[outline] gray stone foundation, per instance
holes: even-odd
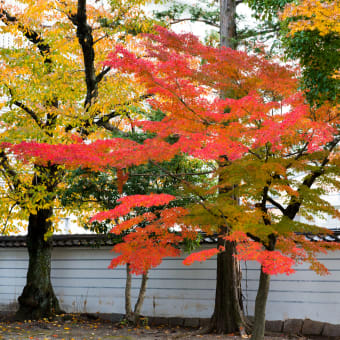
[[[340,325],[336,325],[323,322],[315,321],[308,319],[288,319],[283,321],[279,320],[271,321],[266,321],[266,331],[270,333],[283,333],[291,335],[297,335],[335,337],[340,337]],[[160,325],[169,326],[181,326],[195,328],[206,327],[209,322],[209,318],[175,318],[153,317],[148,317],[148,324],[156,326]]]
[[[340,325],[336,325],[324,322],[315,321],[308,319],[288,319],[283,321],[282,320],[266,321],[266,332],[271,333],[282,333],[290,335],[320,336],[331,337],[340,337]],[[172,327],[178,326],[192,328],[208,327],[210,318],[185,318],[175,317],[171,318],[161,317],[147,317],[147,321],[150,326],[158,326],[162,325]],[[115,322],[120,321],[124,318],[123,314],[98,314],[98,317]],[[251,316],[250,320],[254,319]]]

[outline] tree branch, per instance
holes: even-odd
[[[152,161],[149,162],[154,165],[160,169],[166,174],[170,177],[180,180],[182,182],[192,189],[192,191],[196,196],[200,198],[199,204],[213,216],[216,217],[220,217],[225,219],[225,215],[223,213],[220,209],[218,209],[221,215],[218,215],[212,211],[209,207],[208,208],[204,202],[207,200],[201,194],[197,192],[191,183],[182,178],[176,174],[174,174],[160,166],[160,165]]]
[[[276,207],[284,214],[285,210],[285,208],[280,204],[272,198],[269,196],[268,195],[266,200],[270,203]]]
[[[29,116],[35,121],[35,122],[41,130],[43,130],[44,133],[51,137],[52,135],[52,134],[46,131],[46,125],[41,121],[36,113],[26,105],[23,103],[17,100],[14,100],[14,98],[12,103],[20,108],[30,115]],[[6,86],[8,90],[11,97],[12,99],[14,96],[13,91],[6,83]]]
[[[26,26],[21,23],[20,23],[16,17],[11,15],[4,9],[0,9],[0,20],[7,25],[9,25],[15,23],[17,24],[19,29],[26,38],[37,47],[40,53],[44,58],[44,62],[49,64],[53,61],[48,57],[50,54],[50,47],[41,36],[39,33]]]
[[[97,76],[94,62],[95,58],[94,44],[104,37],[94,41],[92,32],[93,30],[87,21],[86,6],[86,0],[78,0],[77,13],[67,15],[70,20],[76,27],[76,32],[79,43],[82,49],[83,59],[85,70],[86,94],[84,105],[85,111],[88,111],[93,104],[97,100],[98,94],[98,84],[110,70],[110,67],[105,67]],[[117,129],[107,121],[111,118],[109,118],[105,121],[100,119],[97,124],[111,131],[116,131]],[[87,128],[91,126],[92,122],[89,120],[85,121],[81,133],[84,135],[88,134]],[[70,127],[66,127],[66,131],[70,129]]]
[[[98,84],[103,78],[111,69],[110,67],[107,67],[103,69],[96,77],[96,83]]]
[[[259,156],[261,155],[259,155],[255,152],[250,149],[248,149],[248,152],[253,155],[260,160],[261,160],[263,159]]]
[[[245,39],[271,33],[276,33],[279,31],[280,27],[280,25],[275,25],[274,27],[257,31],[253,29],[254,30],[244,30],[240,32],[238,32],[237,37],[239,39]],[[242,2],[243,1],[239,2],[242,3]]]
[[[3,229],[2,227],[2,231],[0,233],[2,235],[4,234],[7,228],[8,222],[10,218],[10,216],[13,210],[18,204],[16,201],[10,208],[8,212],[8,213]]]
[[[182,22],[186,21],[197,22],[202,22],[208,25],[215,27],[219,27],[219,24],[216,23],[205,19],[186,18],[185,18],[181,18],[183,19],[176,19],[170,22],[170,25],[173,25]]]
[[[169,178],[169,174],[163,173],[165,174],[144,173],[139,173],[133,174],[129,173],[129,177],[166,177],[168,176]],[[214,173],[216,171],[207,171],[203,172],[199,172],[195,173],[196,172],[190,173],[178,173],[174,174],[178,177],[193,176],[195,176],[206,175]]]
[[[99,123],[97,123],[95,124],[104,128],[109,131],[114,132],[119,132],[120,134],[121,130],[118,129],[118,128],[113,125],[108,122],[110,121],[102,121]]]
[[[91,105],[96,98],[98,94],[97,79],[96,79],[94,63],[95,54],[93,46],[94,44],[91,26],[87,23],[86,4],[86,0],[78,0],[77,14],[71,14],[68,16],[71,21],[76,27],[76,32],[79,43],[81,46],[83,54],[83,60],[85,68],[85,78],[87,91],[84,106],[87,111]]]
[[[45,127],[44,125],[38,117],[36,113],[24,104],[14,99],[13,104],[17,106],[23,110],[30,115],[30,116],[43,131]],[[47,135],[51,136],[51,134],[45,131]]]
[[[16,171],[12,168],[9,162],[8,157],[3,149],[0,152],[0,167],[1,165],[3,171],[2,172],[8,184],[12,191],[16,190],[20,187],[21,183],[21,182]]]
[[[106,34],[101,37],[97,39],[92,43],[95,44],[101,40],[107,38],[108,36],[108,34]]]
[[[316,179],[323,175],[325,171],[325,168],[329,161],[329,155],[334,149],[340,141],[340,137],[338,135],[329,145],[328,154],[323,160],[318,169],[314,170],[308,175],[307,175],[298,189],[298,193],[300,193],[303,187],[311,188],[311,186],[315,183]],[[303,202],[303,197],[299,196],[299,198],[293,197],[291,198],[290,202],[287,207],[284,211],[284,215],[293,220],[298,212]]]
[[[108,129],[108,130],[113,131],[112,128],[117,129],[109,123],[110,120],[121,115],[121,113],[126,112],[125,110],[121,111],[118,114],[117,110],[114,110],[109,113],[101,117],[97,120],[94,122],[97,126],[101,126]],[[117,107],[123,107],[128,106],[134,103],[139,102],[148,98],[152,97],[154,95],[149,94],[145,94],[133,100],[122,103],[117,105]]]

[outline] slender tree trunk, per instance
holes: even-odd
[[[126,277],[125,296],[125,317],[129,322],[133,321],[133,314],[131,304],[131,282],[132,280],[130,266],[128,262],[126,265]]]
[[[131,296],[131,286],[132,278],[131,273],[130,266],[128,263],[126,266],[126,270],[127,278],[126,276],[125,297],[125,317],[127,321],[132,323],[135,325],[137,325],[139,321],[141,310],[145,297],[146,290],[148,278],[148,272],[142,275],[141,286],[140,286],[138,298],[134,308],[134,311],[132,311]]]
[[[264,340],[265,324],[265,315],[267,299],[269,291],[270,281],[270,275],[264,273],[261,266],[261,272],[260,276],[259,287],[257,293],[255,304],[255,314],[254,325],[251,340]]]
[[[37,319],[45,317],[49,317],[62,312],[52,287],[50,275],[51,265],[52,239],[45,240],[44,235],[51,227],[50,217],[52,216],[53,210],[52,208],[38,210],[36,214],[30,214],[28,226],[27,245],[29,257],[29,263],[26,284],[21,295],[18,299],[19,303],[19,309],[17,313],[17,317],[24,320]]]
[[[148,272],[147,272],[142,275],[142,277],[141,284],[137,301],[135,305],[134,314],[134,321],[136,325],[139,321],[141,310],[145,297],[146,289],[148,278]]]

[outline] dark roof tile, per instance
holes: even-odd
[[[120,237],[116,237],[110,234],[109,236],[105,235],[89,234],[64,234],[60,235],[52,235],[53,247],[90,247],[111,246],[115,245],[119,240],[120,242]],[[13,248],[26,247],[26,236],[0,236],[0,248]],[[316,242],[322,240],[330,242],[340,242],[340,230],[333,230],[333,235],[317,235],[305,234],[305,236],[308,240]],[[202,238],[202,244],[208,244],[217,243],[217,235],[208,235],[204,234]]]

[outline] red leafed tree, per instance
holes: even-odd
[[[172,229],[177,221],[184,215],[186,215],[186,209],[179,207],[170,207],[159,210],[143,212],[139,209],[148,208],[154,208],[157,206],[164,206],[176,197],[166,194],[151,194],[149,195],[136,195],[123,197],[117,201],[121,203],[114,209],[96,214],[90,221],[101,221],[109,219],[117,221],[116,225],[112,228],[110,232],[118,235],[128,232],[123,238],[123,242],[118,244],[113,247],[113,251],[120,254],[112,260],[109,268],[113,269],[120,265],[126,265],[127,271],[127,275],[125,295],[125,306],[126,312],[125,317],[127,321],[137,324],[139,320],[142,306],[144,300],[149,270],[159,265],[164,257],[175,257],[180,255],[179,244],[186,238],[194,238],[196,234],[182,224],[181,229],[181,233],[175,233]],[[133,311],[131,304],[131,274],[142,275],[141,284],[137,301]]]
[[[223,243],[228,241],[236,243],[240,259],[250,259],[259,261],[261,265],[260,284],[256,300],[253,339],[262,339],[264,332],[265,308],[271,274],[284,273],[290,274],[293,263],[304,261],[311,262],[311,268],[321,273],[326,272],[314,255],[319,251],[337,249],[335,244],[325,242],[309,243],[299,233],[321,234],[330,232],[313,224],[313,215],[327,214],[335,218],[339,218],[339,212],[321,196],[332,190],[339,190],[339,115],[335,108],[327,103],[318,107],[309,107],[302,92],[298,92],[298,83],[294,71],[264,57],[224,48],[218,49],[202,45],[197,38],[190,34],[179,35],[157,27],[158,35],[146,35],[138,55],[118,46],[108,58],[107,65],[132,77],[151,97],[149,105],[165,113],[164,119],[156,122],[152,121],[136,122],[137,127],[155,135],[141,144],[120,139],[101,141],[90,144],[53,145],[28,143],[9,146],[18,157],[33,158],[43,165],[49,162],[66,165],[70,167],[81,166],[104,170],[107,165],[122,169],[148,162],[156,163],[170,159],[179,153],[225,165],[221,167],[211,167],[212,185],[198,187],[183,181],[184,186],[200,199],[197,205],[188,208],[189,213],[182,223],[201,227],[202,231],[217,232],[220,236],[218,250],[195,254],[188,262],[196,258],[201,260],[224,250]],[[294,220],[298,213],[311,222],[306,224]],[[216,304],[223,300],[223,296],[216,296]],[[237,324],[242,325],[242,320],[233,320]],[[219,93],[224,93],[227,98],[220,98]],[[236,205],[235,196],[240,200]],[[215,330],[225,331],[226,327]],[[220,179],[214,181],[214,175]]]

